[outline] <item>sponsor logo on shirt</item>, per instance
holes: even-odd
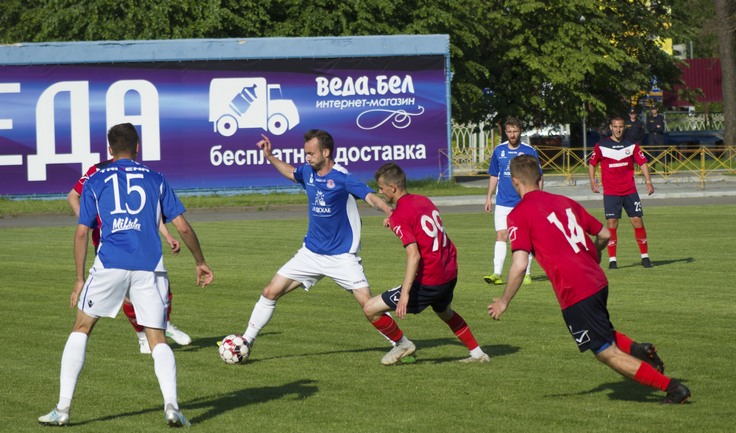
[[[518,227],[514,226],[508,228],[508,233],[509,241],[512,242],[516,240],[516,236]]]
[[[397,237],[402,238],[403,238],[403,233],[400,225],[399,225],[395,227],[394,226],[393,230]]]
[[[623,166],[627,166],[628,164],[628,162],[621,162],[617,163],[613,163],[609,164],[610,169],[611,168],[614,168]]]
[[[117,218],[113,220],[112,229],[113,233],[120,231],[128,230],[132,230],[141,231],[141,225],[136,218],[132,220],[128,217],[123,218]]]
[[[312,209],[312,212],[319,214],[331,214],[331,207],[328,207],[326,203],[324,193],[319,189],[316,194]]]

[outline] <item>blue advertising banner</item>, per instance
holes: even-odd
[[[137,61],[43,64],[0,64],[0,195],[49,194],[67,193],[89,166],[107,158],[106,130],[113,125],[127,121],[137,126],[142,139],[138,161],[165,174],[173,187],[177,190],[291,186],[270,166],[256,146],[263,133],[271,139],[277,156],[294,166],[305,163],[302,134],[311,128],[324,129],[333,135],[336,147],[335,160],[367,182],[377,167],[388,161],[399,162],[411,178],[437,178],[449,171],[446,155],[449,141],[449,82],[446,54],[394,55],[362,55],[358,52],[351,56],[307,58],[244,58]]]

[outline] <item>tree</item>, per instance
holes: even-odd
[[[407,0],[398,2],[391,0],[264,0],[142,0],[122,3],[116,0],[5,0],[4,8],[0,10],[0,42],[201,38],[282,36],[344,36],[378,34],[449,34],[452,70],[452,114],[456,121],[499,120],[507,115],[514,115],[533,124],[571,123],[585,116],[592,122],[600,122],[612,114],[624,112],[632,95],[650,87],[654,76],[662,87],[670,87],[678,82],[679,73],[674,59],[659,48],[656,37],[666,37],[671,33],[669,4],[687,0]]]
[[[141,0],[134,2],[122,2],[115,0],[93,0],[81,2],[74,0],[4,0],[8,3],[0,13],[0,43],[26,42],[177,39],[184,38],[213,38],[255,36],[262,35],[269,22],[266,7],[269,3],[256,0]]]
[[[722,78],[723,105],[725,125],[724,143],[731,146],[736,145],[736,45],[734,41],[736,34],[736,7],[732,1],[726,0],[714,0],[720,57],[721,61]]]

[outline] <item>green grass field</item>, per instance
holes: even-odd
[[[488,214],[444,214],[445,226],[458,247],[461,273],[453,307],[466,319],[482,347],[494,358],[489,365],[457,364],[468,352],[431,310],[398,322],[418,347],[417,363],[384,368],[379,361],[389,345],[365,320],[353,298],[325,279],[309,292],[298,290],[280,300],[274,318],[261,334],[246,365],[228,366],[219,359],[215,344],[223,335],[242,332],[262,287],[299,246],[307,224],[304,220],[216,222],[195,224],[208,261],[216,273],[215,284],[205,289],[194,287],[193,261],[188,253],[166,258],[174,295],[172,321],[194,338],[187,348],[172,344],[177,360],[180,405],[196,431],[211,432],[693,432],[733,432],[735,317],[733,228],[736,206],[726,206],[648,207],[646,220],[654,269],[641,268],[631,227],[623,223],[619,232],[619,270],[607,271],[610,281],[609,307],[615,327],[638,341],[653,341],[666,364],[666,374],[682,379],[694,394],[689,405],[660,406],[662,394],[622,378],[595,360],[590,353],[580,354],[565,328],[549,283],[536,263],[533,267],[534,285],[523,287],[500,322],[494,322],[486,315],[486,306],[503,286],[488,287],[482,280],[491,263],[492,220]],[[50,410],[57,401],[60,356],[75,315],[67,301],[74,277],[72,251],[73,227],[1,228],[2,298],[2,355],[0,359],[0,431],[19,432],[43,431],[35,419]],[[150,356],[139,354],[134,332],[121,312],[117,320],[101,319],[88,345],[86,364],[75,392],[71,432],[155,432],[164,430],[162,403]],[[405,257],[398,240],[380,225],[380,217],[364,218],[363,252],[364,265],[375,294],[401,283]]]

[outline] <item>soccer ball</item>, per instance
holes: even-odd
[[[228,364],[233,364],[244,363],[249,356],[250,348],[249,344],[239,335],[231,334],[224,338],[219,345],[219,355],[224,362]]]

